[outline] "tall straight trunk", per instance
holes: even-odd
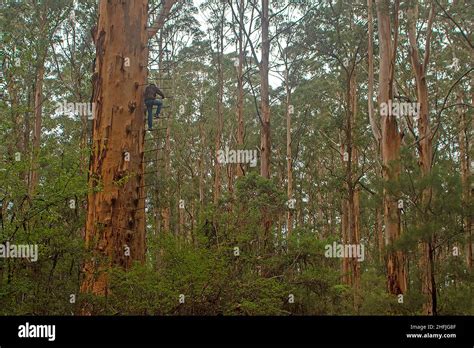
[[[290,111],[291,95],[291,90],[289,86],[288,69],[286,71],[285,83],[286,95],[286,119],[287,123],[286,142],[287,147],[286,151],[287,169],[287,194],[289,200],[293,199],[293,181],[292,158],[292,150],[291,127],[291,115]],[[293,229],[293,209],[288,209],[287,216],[287,231],[289,237]]]
[[[14,144],[9,143],[7,152],[10,159],[14,159],[16,151],[20,153],[22,157],[26,158],[28,143],[29,145],[29,133],[29,126],[28,113],[24,112],[24,128],[23,130],[22,119],[19,110],[20,98],[16,84],[13,78],[13,74],[7,72],[7,88],[10,99],[11,106],[10,111],[12,128],[12,135],[15,140]],[[28,173],[20,172],[18,177],[28,185]],[[8,206],[8,202],[4,201],[2,203],[2,208],[6,208]],[[28,92],[28,108],[30,105],[30,96]]]
[[[203,211],[204,207],[204,201],[205,195],[204,197],[205,183],[205,171],[204,167],[205,167],[204,159],[205,139],[205,135],[203,122],[202,117],[202,110],[201,111],[201,119],[199,123],[199,128],[201,144],[200,154],[199,161],[199,197],[200,215]],[[202,105],[201,108],[202,109]]]
[[[458,106],[457,110],[459,117],[459,129],[458,134],[460,154],[461,180],[462,184],[462,197],[463,207],[470,207],[472,199],[472,191],[470,185],[471,180],[470,175],[471,177],[470,148],[470,131],[471,127],[469,126],[464,107]],[[464,213],[463,224],[466,237],[466,263],[469,269],[472,269],[473,261],[472,233],[473,226],[472,215],[468,211]],[[464,101],[460,92],[457,99],[457,103],[460,104]]]
[[[144,183],[144,116],[143,87],[147,74],[147,0],[123,1],[119,0],[99,1],[99,16],[96,37],[96,70],[93,77],[93,100],[96,104],[96,112],[93,124],[93,146],[90,165],[88,205],[86,225],[86,246],[92,253],[92,257],[86,260],[84,267],[85,276],[80,291],[103,295],[108,294],[108,269],[112,266],[129,267],[134,260],[143,262],[145,258]]]
[[[236,165],[234,164],[227,164],[226,168],[227,180],[227,186],[230,196],[233,196],[234,192],[234,182],[235,176],[234,171],[235,173]]]
[[[28,192],[30,197],[35,193],[38,183],[38,167],[39,165],[38,160],[40,153],[41,137],[43,98],[43,89],[45,69],[45,63],[48,52],[48,47],[41,49],[37,52],[37,59],[34,94],[34,123],[31,158],[31,165],[29,175],[29,179]],[[45,33],[46,26],[48,25],[46,11],[44,8],[39,13],[39,28],[41,33]],[[44,36],[40,39],[47,40]]]
[[[155,225],[155,234],[158,236],[163,229],[162,223],[162,215],[160,212],[160,206],[161,202],[160,197],[160,192],[163,186],[159,184],[162,179],[160,174],[158,170],[158,166],[163,159],[163,152],[160,150],[164,149],[164,142],[162,138],[156,137],[154,145],[155,149],[161,149],[155,151],[155,165],[153,171],[156,171],[154,179],[155,181],[155,186],[153,189],[154,200],[153,211],[153,217]],[[170,70],[169,66],[165,69],[163,62],[163,34],[161,31],[158,36],[158,74],[157,78],[162,88],[163,80],[163,69],[167,72]],[[162,116],[166,113],[162,111]],[[163,197],[168,197],[167,195],[163,195]]]
[[[30,135],[31,131],[30,119],[31,115],[30,111],[26,111],[24,114],[23,123],[23,134],[20,134],[21,128],[18,124],[17,129],[18,133],[16,133],[18,137],[17,142],[17,149],[23,154],[24,158],[28,158],[29,154]],[[20,178],[25,184],[27,188],[29,184],[29,172],[26,170],[20,173]],[[27,104],[30,109],[33,100],[32,96],[33,92],[29,85],[27,92]],[[14,99],[11,106],[16,105]]]
[[[340,156],[342,164],[346,166],[344,186],[346,197],[343,197],[341,201],[341,226],[342,240],[344,245],[351,244],[350,217],[350,212],[349,199],[350,195],[349,190],[349,186],[347,181],[348,169],[347,165],[345,162],[345,153],[347,149],[347,145],[344,141],[344,133],[347,132],[347,128],[346,130],[341,130],[340,135]],[[342,279],[345,284],[352,285],[351,260],[345,256],[342,260],[342,265],[343,275]]]
[[[386,184],[383,191],[384,215],[384,219],[386,238],[386,243],[393,248],[394,244],[401,236],[401,229],[400,212],[397,204],[398,194],[388,189],[387,186],[398,181],[401,169],[400,160],[400,152],[402,135],[399,131],[396,118],[391,116],[389,111],[389,115],[381,115],[381,149],[383,168],[383,179]],[[378,98],[379,108],[380,110],[383,104],[387,105],[393,96],[393,77],[395,66],[394,54],[396,50],[397,39],[392,43],[391,33],[390,10],[390,0],[376,0],[378,26],[379,48],[379,59],[380,63],[379,76],[379,93]],[[402,251],[392,249],[387,256],[387,287],[389,292],[393,294],[402,294],[406,292],[407,286],[406,257]]]
[[[161,218],[160,209],[160,188],[163,186],[156,183],[154,189],[154,200],[155,200],[153,216],[154,216],[155,227],[155,231],[158,236],[162,230]],[[164,71],[169,71],[169,67],[165,69],[163,63],[163,34],[164,33],[160,32],[158,38],[158,46],[159,50],[158,55],[158,80],[162,85],[163,79]],[[158,165],[163,157],[163,152],[158,149],[164,148],[163,141],[164,140],[157,138],[154,145],[156,150],[155,155],[155,167],[156,173],[155,180],[161,180],[158,170]],[[166,117],[166,113],[162,111],[162,115]]]
[[[38,182],[38,159],[40,150],[42,119],[43,90],[44,77],[45,71],[45,61],[42,57],[38,63],[36,74],[35,88],[34,95],[34,124],[32,148],[32,160],[29,181],[29,186],[28,191],[30,196],[34,195]]]
[[[360,215],[359,190],[356,182],[356,174],[358,166],[358,152],[354,143],[355,131],[355,124],[357,112],[357,95],[356,68],[354,67],[349,77],[348,94],[348,108],[349,114],[347,131],[348,143],[348,147],[350,150],[348,165],[349,207],[349,221],[350,243],[357,246],[360,242]],[[352,258],[351,260],[352,283],[356,288],[360,288],[360,264],[356,258]]]
[[[358,152],[354,144],[355,128],[355,119],[357,111],[356,74],[355,68],[349,67],[347,77],[346,106],[346,126],[344,130],[345,136],[345,145],[341,143],[341,160],[346,169],[344,186],[346,190],[346,196],[343,200],[342,204],[343,230],[343,239],[345,244],[360,244],[359,193],[355,181],[355,175],[357,168],[357,162]],[[347,274],[344,279],[347,284],[354,285],[357,289],[360,284],[360,265],[356,258],[343,258],[343,270]]]
[[[420,167],[422,176],[426,177],[430,176],[431,172],[433,151],[432,146],[432,133],[430,125],[429,106],[428,89],[426,75],[429,61],[431,38],[431,29],[435,14],[433,4],[431,7],[428,22],[424,56],[422,62],[419,54],[417,40],[416,26],[417,20],[418,6],[417,4],[408,9],[408,33],[410,48],[410,58],[413,72],[415,76],[417,100],[419,104],[418,117],[418,122],[419,140],[417,145],[419,156],[418,162]],[[422,241],[420,247],[422,256],[420,261],[422,292],[425,297],[425,302],[423,306],[423,312],[427,315],[436,315],[436,306],[437,298],[434,274],[434,263],[433,232],[425,238],[427,239]],[[422,190],[422,218],[420,223],[424,225],[429,222],[429,210],[433,192],[430,186]]]
[[[180,197],[180,201],[178,203],[178,217],[179,221],[177,227],[178,231],[177,235],[184,241],[187,241],[187,237],[185,229],[185,210],[184,206],[181,206],[182,194],[181,188],[182,186],[182,182],[181,180],[182,176],[180,172],[178,170],[178,177],[177,181],[178,187],[178,197]],[[185,203],[183,199],[183,203],[186,204],[186,201]]]
[[[224,82],[223,71],[223,49],[224,37],[223,39],[224,31],[224,20],[225,8],[223,5],[222,14],[220,21],[218,35],[217,75],[218,79],[218,88],[217,111],[217,130],[215,138],[215,144],[216,158],[218,158],[219,150],[221,150],[222,143],[223,121],[223,86]],[[217,204],[221,194],[221,171],[222,167],[220,163],[216,160],[214,168],[214,204]]]
[[[375,117],[373,101],[374,83],[373,40],[373,0],[367,0],[368,8],[368,110],[369,120],[375,141],[375,145],[377,153],[377,156],[380,156],[380,149],[381,133],[376,120]],[[375,211],[375,230],[377,234],[378,249],[379,255],[379,261],[382,263],[384,259],[384,249],[383,226],[383,210],[377,208]],[[382,174],[382,168],[378,167],[381,174]]]
[[[244,10],[244,0],[240,0],[239,15],[239,27],[238,48],[239,52],[238,53],[239,57],[237,73],[237,138],[237,144],[239,149],[243,146],[244,142],[244,129],[243,110],[244,102],[243,79],[243,67],[244,63],[243,40]],[[244,172],[241,164],[237,164],[237,168],[236,173],[237,177],[243,176]]]
[[[171,118],[172,108],[169,109],[168,117],[166,117],[166,130],[164,148],[164,154],[163,158],[164,164],[164,177],[168,179],[171,175]],[[165,20],[169,15],[172,8],[177,2],[177,0],[163,0],[161,12],[156,18],[149,33],[149,38],[164,27]],[[169,184],[166,184],[164,188],[164,198],[163,207],[161,212],[162,222],[162,227],[163,231],[171,231],[171,201]],[[166,61],[167,71],[171,76],[172,72],[170,67],[174,67],[174,63],[170,60],[173,56],[174,48],[174,44],[172,40],[170,40],[171,49],[171,53],[166,55]],[[171,91],[175,91],[174,78],[171,82]],[[164,40],[166,43],[166,36]]]
[[[261,0],[261,32],[262,38],[261,51],[260,74],[261,114],[261,166],[260,171],[262,176],[266,178],[270,178],[270,154],[271,148],[270,125],[269,87],[269,52],[270,48],[269,33],[269,0]]]
[[[349,225],[349,209],[348,200],[344,198],[341,203],[341,226],[342,240],[344,245],[350,244]],[[342,279],[343,283],[350,285],[351,283],[350,265],[350,261],[346,256],[342,260],[342,269],[343,275]]]
[[[381,137],[380,130],[378,126],[375,118],[373,101],[374,81],[374,64],[373,59],[374,55],[373,50],[373,5],[373,0],[368,0],[368,110],[369,120],[374,138],[375,138],[378,151],[380,153],[380,143]]]
[[[165,119],[166,125],[164,144],[164,152],[163,156],[164,166],[164,178],[168,179],[171,175],[171,112],[171,108]],[[162,223],[162,231],[167,232],[171,231],[171,205],[170,188],[168,183],[166,183],[163,190],[164,194],[163,205],[161,213]],[[172,74],[171,69],[173,65],[169,54],[167,52],[166,63],[166,70],[168,74]],[[174,80],[172,80],[171,90],[174,91]]]
[[[261,0],[261,7],[261,51],[260,74],[261,120],[261,141],[260,150],[261,160],[260,175],[265,178],[270,179],[270,154],[271,148],[270,125],[269,87],[269,52],[270,48],[269,31],[269,0]],[[270,231],[272,223],[271,219],[266,211],[263,211],[262,220],[264,232],[264,249],[268,248],[271,245],[270,240]]]
[[[171,168],[171,125],[170,116],[168,116],[166,120],[166,131],[164,149],[164,173],[166,179],[170,178]],[[169,195],[170,189],[168,184],[164,188],[165,197],[161,214],[163,226],[163,231],[166,232],[170,231],[171,225],[171,220],[170,193]]]
[[[375,228],[377,239],[379,258],[379,262],[383,264],[384,258],[384,247],[385,245],[383,233],[383,209],[377,208],[375,211]]]

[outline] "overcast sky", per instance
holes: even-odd
[[[198,8],[199,12],[194,16],[200,24],[202,30],[208,30],[210,26],[208,22],[209,14],[208,12],[204,12],[200,7],[206,0],[193,0],[193,4]],[[270,71],[269,76],[269,81],[270,85],[274,88],[278,87],[282,82],[275,72]],[[228,45],[225,50],[227,54],[228,53],[235,52],[235,45]],[[232,17],[231,11],[230,10],[226,12],[226,17],[229,22],[231,21]],[[256,49],[257,55],[260,59],[260,50]],[[272,57],[270,57],[270,65],[272,65]],[[279,0],[285,2],[287,0]]]

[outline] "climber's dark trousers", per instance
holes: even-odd
[[[157,106],[156,117],[160,117],[159,116],[162,106],[162,101],[158,99],[146,99],[145,102],[146,108],[147,106],[148,118],[148,129],[152,129],[153,105],[155,105]]]

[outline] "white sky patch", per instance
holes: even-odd
[[[201,8],[201,6],[206,0],[194,0],[193,3],[198,9],[198,13],[193,16],[199,23],[201,29],[205,32],[209,32],[212,28],[209,22],[210,15],[209,11],[206,11]],[[282,80],[280,76],[274,71],[270,68],[269,75],[269,83],[272,88],[276,88],[282,85]],[[225,54],[236,53],[236,49],[235,45],[226,45],[224,52]],[[226,18],[226,22],[232,22],[232,13],[229,7],[227,5]],[[261,50],[255,47],[255,51],[259,60],[261,56]],[[270,57],[270,66],[276,63],[275,58]],[[230,30],[229,34],[231,37],[234,33]],[[250,52],[250,48],[248,48],[249,54]],[[236,22],[235,25],[239,25]],[[287,1],[285,0],[279,0],[282,1]]]

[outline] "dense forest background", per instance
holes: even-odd
[[[35,244],[39,246],[39,260],[0,258],[0,314],[207,315],[364,315],[474,314],[474,276],[472,267],[473,157],[472,137],[474,92],[473,53],[473,1],[462,0],[387,1],[332,0],[278,1],[233,0],[169,1],[165,20],[166,1],[148,1],[148,26],[162,19],[160,27],[148,40],[148,82],[155,82],[165,94],[162,118],[154,121],[156,131],[144,133],[144,174],[142,219],[146,240],[143,257],[134,257],[135,249],[117,241],[125,262],[112,257],[106,268],[106,290],[97,291],[83,284],[93,253],[87,228],[97,232],[97,222],[87,218],[91,200],[103,188],[90,185],[98,117],[69,106],[93,102],[98,96],[95,71],[102,62],[97,47],[105,50],[98,29],[99,0],[6,0],[1,3],[0,200],[0,243]],[[217,152],[226,149],[258,151],[258,163],[219,163]],[[388,100],[397,103],[418,103],[418,115],[383,116],[380,105]],[[327,249],[335,244],[364,246],[364,257],[328,257]],[[109,226],[112,236],[138,232],[130,226]],[[119,95],[128,86],[116,83],[106,93]],[[124,175],[113,184],[124,188],[130,179]]]

